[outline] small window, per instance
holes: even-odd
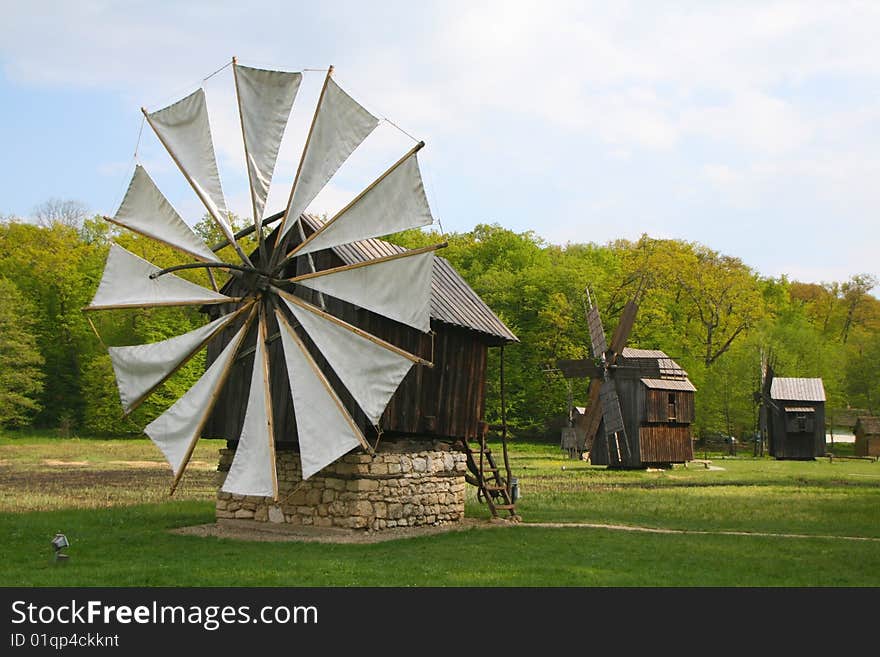
[[[813,433],[815,426],[815,414],[812,412],[786,412],[786,433]]]
[[[676,398],[675,393],[668,393],[668,410],[667,417],[668,421],[673,421],[677,419]]]

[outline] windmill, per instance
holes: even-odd
[[[778,411],[778,407],[771,397],[771,392],[774,373],[771,354],[762,350],[760,364],[760,374],[759,389],[752,395],[758,408],[757,421],[758,438],[760,445],[756,442],[755,449],[755,455],[763,455],[764,445],[768,438],[770,417],[772,411]]]
[[[167,458],[173,474],[171,493],[176,488],[235,361],[249,343],[254,359],[238,448],[222,489],[227,493],[278,498],[271,382],[283,377],[290,386],[304,480],[353,449],[374,450],[342,401],[351,398],[375,426],[396,389],[414,365],[432,367],[430,362],[323,309],[324,294],[393,321],[418,335],[430,333],[429,301],[436,245],[378,256],[355,263],[316,271],[313,256],[326,249],[433,223],[416,156],[425,143],[419,142],[337,213],[288,251],[284,237],[295,229],[302,236],[301,214],[356,148],[371,134],[380,121],[357,103],[332,78],[333,67],[328,68],[284,212],[264,220],[264,210],[281,142],[303,73],[250,68],[231,61],[238,104],[259,256],[252,261],[236,240],[221,187],[204,92],[201,88],[171,105],[151,112],[143,109],[144,117],[237,255],[237,262],[224,262],[184,222],[139,163],[118,211],[106,220],[172,247],[190,261],[163,269],[112,243],[98,289],[87,310],[194,305],[222,307],[225,313],[196,330],[156,343],[108,348],[125,414],[131,413],[191,358],[226,331],[235,333],[202,376],[182,397],[143,430]],[[242,293],[231,298],[217,289],[212,270],[224,270],[239,281]],[[206,268],[215,289],[209,289],[175,276],[173,271]],[[280,335],[285,371],[271,375],[267,344]],[[273,242],[262,233],[270,219],[280,219]],[[333,370],[332,378],[317,364],[315,354]]]
[[[599,312],[590,292],[585,289],[586,317],[593,359],[556,361],[565,378],[590,378],[585,422],[586,444],[592,463],[618,467],[631,468],[685,462],[692,459],[692,445],[690,424],[693,420],[695,388],[687,378],[687,373],[662,351],[656,350],[633,349],[626,346],[636,319],[640,290],[624,307],[609,345],[606,340]]]
[[[762,353],[760,389],[754,393],[754,399],[758,407],[758,424],[762,441],[767,440],[769,454],[777,459],[790,459],[811,460],[826,453],[825,415],[826,395],[822,378],[784,377],[776,376],[772,355]]]
[[[628,442],[615,381],[618,360],[622,353],[633,327],[638,309],[635,299],[627,301],[609,346],[607,342],[598,308],[594,303],[588,287],[583,291],[587,301],[586,318],[593,360],[558,360],[557,366],[566,378],[590,378],[586,423],[586,443],[591,443],[599,428],[600,423],[604,421],[604,434],[611,458],[616,465],[625,466],[633,463],[632,451]]]

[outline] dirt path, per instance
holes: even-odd
[[[242,520],[222,520],[215,523],[174,529],[169,531],[175,534],[226,539],[265,542],[304,542],[368,544],[479,528],[487,528],[501,526],[484,519],[466,518],[459,522],[435,526],[419,527],[401,527],[385,529],[379,532],[338,528],[280,524]]]
[[[598,523],[561,522],[557,523],[511,523],[504,521],[492,522],[486,519],[465,518],[462,522],[430,527],[406,527],[386,529],[379,532],[266,523],[243,520],[224,520],[217,523],[174,529],[171,533],[236,540],[258,541],[345,543],[367,544],[472,529],[490,529],[502,527],[543,528],[581,528],[672,535],[703,535],[761,537],[792,539],[830,539],[854,541],[880,542],[880,538],[851,536],[735,531],[684,530]]]
[[[788,538],[803,539],[807,538],[857,541],[880,542],[880,537],[843,536],[839,535],[822,535],[783,533],[736,531],[683,530],[597,523],[521,523],[521,527],[566,528],[587,528],[660,534],[737,536],[756,537]]]

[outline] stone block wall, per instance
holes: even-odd
[[[270,498],[236,495],[219,491],[232,462],[234,450],[220,449],[219,476],[216,515],[217,519],[242,519],[265,522],[376,530],[404,526],[434,525],[460,521],[464,516],[466,456],[463,452],[453,451],[441,442],[407,444],[389,443],[374,456],[361,453],[348,454],[305,481],[301,480],[299,455],[292,451],[276,451],[279,498],[277,503]]]

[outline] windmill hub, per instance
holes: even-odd
[[[269,276],[265,273],[255,269],[253,269],[244,273],[242,277],[243,283],[255,294],[258,292],[264,292],[269,289],[271,280]]]

